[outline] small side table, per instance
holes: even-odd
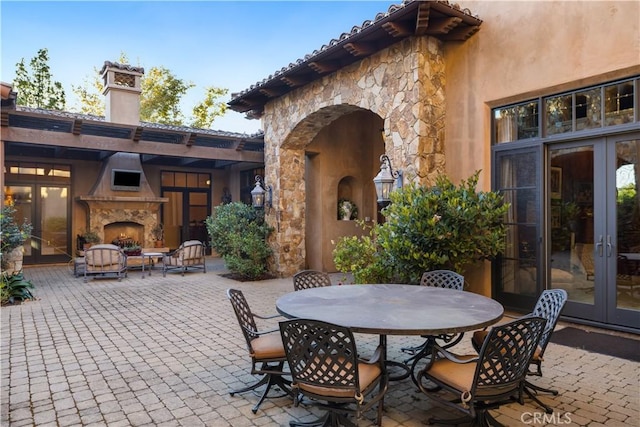
[[[148,261],[148,273],[150,277],[152,269],[152,268],[154,264],[152,259],[155,258],[161,258],[164,254],[161,252],[142,252],[141,257],[142,255],[142,278],[146,277],[145,276],[145,257]]]

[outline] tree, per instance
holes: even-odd
[[[192,111],[192,117],[186,118],[180,108],[180,103],[184,95],[196,85],[180,79],[165,67],[151,67],[141,79],[140,117],[142,121],[172,125],[184,125],[188,123],[191,127],[209,128],[216,117],[224,115],[227,108],[226,103],[218,100],[229,92],[227,88],[205,87],[205,99],[197,104]],[[73,91],[79,99],[80,107],[80,112],[102,116],[105,114],[102,93],[103,83],[98,69],[94,67],[94,78],[86,78],[82,86],[72,86]],[[128,63],[127,55],[122,52],[117,62],[123,64]]]
[[[163,67],[151,67],[142,79],[141,86],[140,112],[141,120],[156,123],[161,123],[171,125],[182,125],[184,122],[184,117],[179,107],[179,102],[189,89],[193,88],[195,85],[178,78],[167,69]]]
[[[16,65],[16,76],[14,80],[14,88],[17,92],[17,104],[30,107],[41,108],[56,110],[64,110],[66,102],[64,90],[60,82],[52,80],[52,76],[48,62],[49,61],[48,50],[45,48],[39,50],[36,56],[31,59],[28,70],[23,57]]]

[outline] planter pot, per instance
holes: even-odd
[[[6,267],[6,271],[8,275],[18,274],[22,270],[24,254],[24,250],[23,246],[20,246],[5,254],[5,258],[3,261]]]
[[[162,240],[156,240],[154,244],[154,247],[157,248],[163,248],[164,246],[164,241]]]

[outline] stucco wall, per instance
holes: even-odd
[[[480,31],[463,43],[446,43],[444,48],[447,83],[446,94],[445,156],[447,173],[455,182],[468,177],[475,170],[481,169],[479,188],[490,190],[491,152],[491,107],[527,100],[535,97],[579,88],[640,73],[640,2],[634,1],[547,1],[541,2],[459,1],[460,7],[469,9],[483,20]],[[465,276],[473,291],[490,295],[490,268],[469,269]]]
[[[469,9],[483,20],[480,31],[463,43],[447,43],[444,50],[447,82],[446,95],[447,99],[445,137],[447,172],[455,181],[467,177],[475,170],[482,169],[480,185],[487,190],[490,185],[490,108],[497,105],[529,99],[539,95],[575,89],[640,72],[640,1],[588,1],[584,2],[564,1],[459,1],[460,7]]]

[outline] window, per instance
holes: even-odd
[[[528,101],[511,106],[500,107],[493,110],[494,143],[498,144],[540,137],[544,137],[624,124],[638,120],[635,96],[639,81],[638,78],[546,97]],[[541,121],[540,112],[541,105],[543,109]]]

